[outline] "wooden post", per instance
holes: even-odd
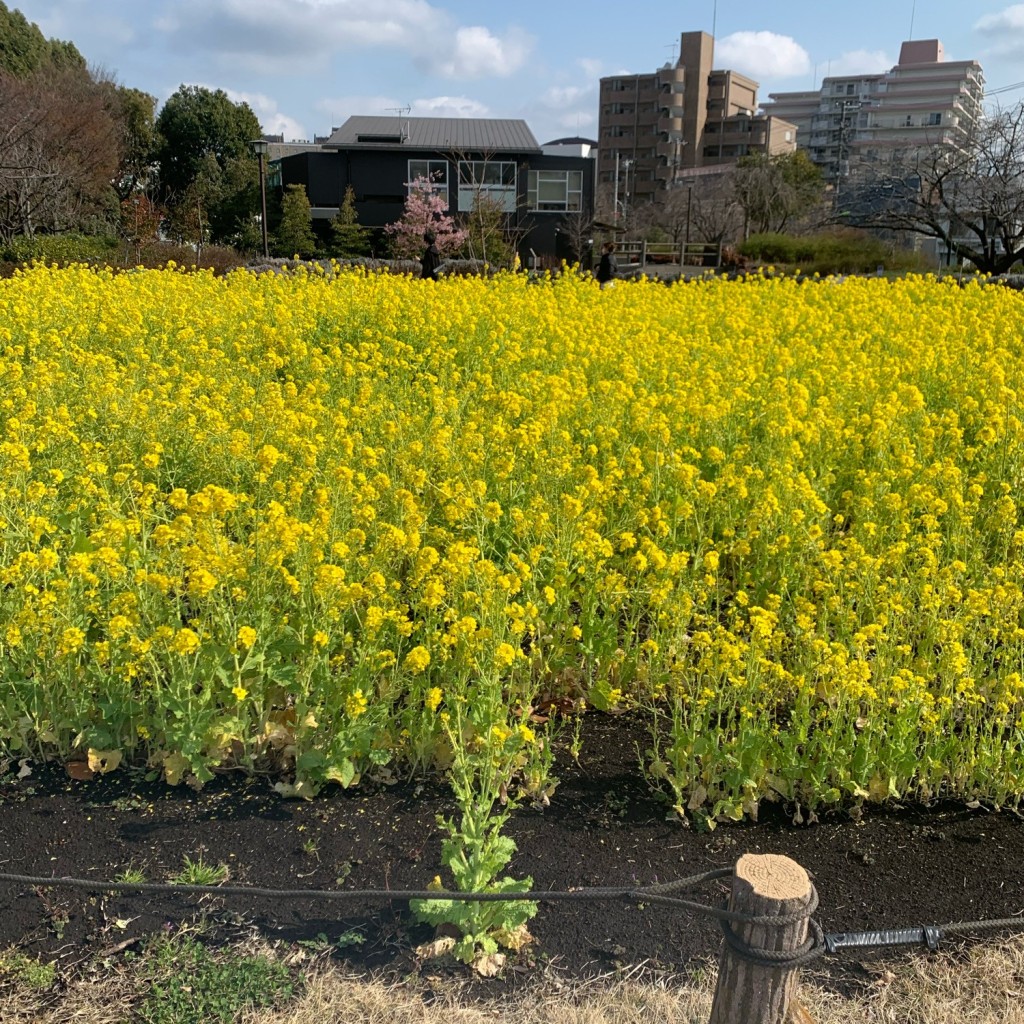
[[[748,946],[777,951],[796,950],[806,941],[813,889],[805,869],[786,856],[744,854],[737,862],[729,904],[729,910],[759,917],[785,917],[808,911],[807,917],[780,926],[732,923],[735,934]],[[796,986],[797,971],[787,967],[765,967],[741,958],[725,943],[722,954],[710,1024],[785,1024]]]

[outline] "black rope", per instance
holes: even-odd
[[[662,894],[693,888],[708,881],[733,876],[734,868],[721,868],[665,883],[655,883],[649,886],[590,887],[571,890],[535,890],[520,892],[470,892],[439,890],[379,890],[375,889],[353,890],[273,889],[253,886],[101,881],[63,876],[36,876],[0,873],[0,881],[35,886],[121,892],[257,896],[270,899],[305,899],[355,901],[394,900],[450,900],[470,902],[530,901],[545,902],[600,901],[623,899],[645,902],[666,901],[685,903],[690,906],[716,912],[715,908],[696,903],[674,900]]]
[[[728,922],[721,921],[723,935],[727,944],[737,957],[763,967],[792,970],[804,966],[830,951],[828,947],[827,939],[820,924],[813,919],[808,919],[808,937],[800,946],[792,950],[777,950],[749,945],[736,933]]]
[[[0,873],[0,882],[37,887],[57,887],[96,891],[262,897],[267,899],[347,901],[408,900],[478,902],[532,901],[537,902],[568,902],[625,900],[671,906],[719,920],[727,946],[740,958],[765,967],[794,969],[840,949],[922,944],[935,951],[942,937],[994,930],[1024,931],[1024,917],[966,921],[910,928],[825,934],[820,924],[811,917],[818,906],[818,893],[812,884],[807,905],[798,911],[779,916],[753,915],[684,899],[672,894],[735,875],[734,867],[716,869],[664,883],[641,886],[590,887],[568,890],[533,890],[521,892],[471,892],[436,890],[344,890],[276,889],[253,886],[131,882],[86,879],[63,876],[40,876]],[[780,927],[807,920],[809,937],[796,950],[774,950],[751,946],[737,934],[732,925]]]

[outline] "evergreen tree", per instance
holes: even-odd
[[[159,169],[160,199],[172,210],[181,203],[194,204],[194,185],[201,174],[205,179],[202,190],[207,200],[206,219],[211,242],[234,242],[247,221],[254,217],[259,207],[258,163],[248,144],[262,135],[262,129],[254,113],[246,103],[235,103],[221,90],[212,91],[199,86],[183,86],[165,102],[156,121],[157,139],[154,156]]]
[[[19,78],[24,78],[35,72],[50,68],[60,70],[74,69],[84,71],[87,63],[73,43],[56,40],[47,40],[36,24],[28,21],[20,11],[9,8],[0,1],[0,71],[5,71]]]
[[[275,241],[275,251],[277,255],[289,258],[296,255],[306,258],[315,255],[317,240],[312,228],[311,209],[304,185],[294,184],[287,186],[283,197],[281,219],[277,229]]]
[[[332,255],[343,257],[361,256],[369,253],[369,231],[358,223],[358,216],[355,207],[355,195],[353,187],[349,185],[346,189],[338,214],[331,223],[332,241]]]

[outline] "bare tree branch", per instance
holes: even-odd
[[[969,260],[982,272],[1002,274],[1024,257],[1024,104],[983,118],[961,146],[942,142],[922,150],[893,154],[883,165],[863,165],[845,190],[842,220],[855,225],[906,231],[937,239],[949,250]]]

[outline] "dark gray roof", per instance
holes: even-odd
[[[588,145],[595,148],[599,145],[597,140],[578,136],[560,138],[544,143],[545,146],[564,145]]]
[[[439,151],[456,150],[478,152],[509,152],[540,151],[540,146],[524,120],[514,119],[476,118],[423,118],[388,116],[353,116],[333,132],[324,146],[343,148],[354,147],[424,149]]]

